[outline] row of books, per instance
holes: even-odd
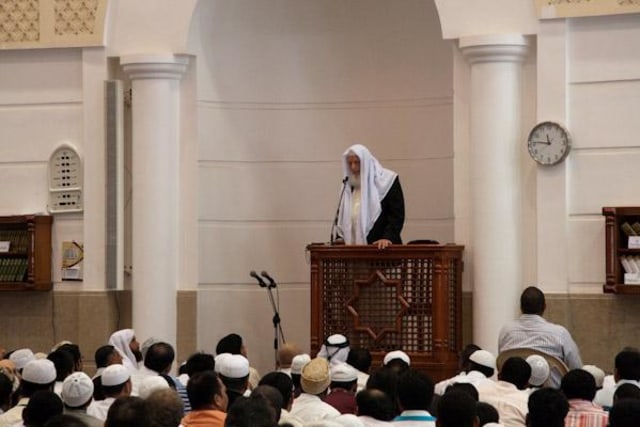
[[[626,273],[632,273],[636,274],[640,273],[640,256],[622,256],[619,258],[625,272]]]
[[[28,234],[27,230],[12,230],[6,229],[4,230],[0,230],[0,241],[6,241],[10,242],[9,253],[26,253],[28,249],[28,242],[29,244]]]
[[[628,236],[640,236],[640,222],[634,222],[633,224],[629,224],[629,222],[625,222],[620,226],[623,232]]]
[[[22,282],[24,279],[27,272],[28,266],[28,259],[24,258],[0,258],[0,282]]]

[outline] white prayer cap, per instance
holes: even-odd
[[[357,370],[349,365],[345,363],[341,363],[337,364],[332,364],[330,369],[331,381],[342,382],[349,382],[357,380]]]
[[[291,370],[291,374],[295,374],[300,375],[304,366],[311,361],[310,355],[308,354],[299,354],[301,355],[297,355],[292,359]]]
[[[397,359],[404,361],[409,367],[411,363],[410,358],[407,353],[404,352],[399,350],[395,350],[397,351],[392,351],[387,353],[384,358],[383,360],[383,364],[386,365],[391,361]]]
[[[473,352],[469,358],[469,360],[475,363],[485,367],[490,368],[496,370],[496,359],[494,355],[489,352],[485,350],[477,350]]]
[[[546,382],[549,377],[550,372],[550,368],[548,363],[545,358],[539,355],[534,355],[527,356],[526,360],[531,368],[531,375],[529,380],[529,384],[537,387],[542,386]]]
[[[247,377],[249,374],[249,361],[244,356],[240,355],[230,355],[222,360],[219,370],[220,375],[229,378],[238,379]]]
[[[15,363],[17,369],[20,370],[24,368],[29,362],[35,360],[34,354],[31,349],[26,348],[22,348],[24,349],[19,349],[12,352],[9,358],[11,361]]]
[[[596,387],[598,388],[602,388],[605,376],[605,375],[604,371],[600,368],[594,365],[586,365],[582,367],[582,369],[590,373],[594,378],[596,383]]]
[[[64,403],[68,406],[74,408],[80,407],[87,403],[93,397],[94,387],[93,382],[89,376],[83,372],[74,372],[65,378],[62,387],[61,397]]]
[[[214,371],[218,373],[220,373],[220,369],[223,364],[225,359],[233,355],[230,353],[222,353],[217,355],[216,355],[214,359]]]
[[[102,373],[101,377],[103,386],[114,386],[122,384],[126,382],[130,379],[130,374],[128,369],[121,364],[113,364],[106,367]]]
[[[169,384],[166,379],[159,375],[153,375],[144,377],[140,383],[138,390],[139,397],[143,399],[147,399],[153,392],[157,390],[166,388],[170,388]]]
[[[301,386],[303,391],[308,394],[319,395],[329,387],[331,380],[329,363],[326,359],[319,357],[313,359],[303,367],[301,375]]]
[[[49,384],[54,382],[57,376],[55,366],[49,359],[39,359],[28,362],[23,369],[22,376],[23,380],[32,383],[44,385],[45,384]]]

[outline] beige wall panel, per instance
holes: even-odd
[[[21,163],[19,164],[0,164],[0,183],[8,183],[0,186],[0,199],[2,202],[0,205],[0,215],[28,214],[39,213],[45,213],[48,199],[48,171],[46,163],[33,163],[27,164]]]
[[[265,289],[260,288],[256,285],[222,285],[201,287],[198,293],[198,337],[199,349],[210,352],[215,352],[215,347],[219,339],[230,333],[237,333],[242,336],[248,351],[248,357],[252,366],[258,369],[262,375],[274,370],[274,352],[273,348],[274,332],[272,321],[273,313]],[[310,317],[310,294],[308,285],[288,283],[280,285],[280,311],[282,328],[287,341],[299,344],[304,350],[309,351]],[[277,273],[271,272],[276,280],[278,280]]]
[[[80,104],[56,105],[21,107],[0,107],[0,123],[2,123],[2,136],[4,143],[0,144],[0,162],[26,162],[41,161],[48,162],[51,155],[56,148],[64,142],[70,143],[80,151],[83,145],[82,130],[82,108]],[[0,89],[4,86],[0,80]]]
[[[640,206],[640,192],[638,188],[638,182],[640,182],[640,150],[636,149],[623,150],[590,152],[574,152],[571,159],[571,173],[569,193],[569,213],[574,214],[594,214],[599,215],[603,206]]]
[[[311,223],[273,224],[250,223],[230,224],[205,224],[200,226],[199,234],[200,254],[199,282],[202,284],[219,283],[253,283],[254,279],[248,275],[251,270],[268,270],[276,280],[288,283],[297,282],[309,282],[309,267],[305,258],[305,247],[312,242],[329,242],[331,222],[327,220],[326,224]]]
[[[332,221],[337,205],[341,187],[341,174],[337,166],[332,167],[326,164],[313,162],[309,163],[257,163],[208,164],[200,168],[200,220],[247,221],[270,221],[299,220]],[[411,219],[434,219],[451,218],[453,214],[452,163],[449,158],[419,161],[389,161],[385,165],[399,173],[404,192],[407,217]]]
[[[640,58],[637,54],[640,48],[640,14],[631,14],[588,18],[574,19],[570,20],[569,45],[568,53],[571,65],[569,69],[569,82],[583,82],[637,79],[640,75]]]
[[[571,105],[569,123],[569,127],[574,148],[627,147],[639,147],[640,122],[638,118],[638,105],[640,105],[640,71],[638,71],[638,79],[630,81],[620,81],[586,84],[571,85]]]
[[[384,102],[361,105],[355,103],[345,106],[340,106],[306,104],[298,106],[289,105],[283,108],[219,108],[214,105],[201,105],[199,109],[200,160],[239,161],[303,161],[330,162],[338,167],[341,155],[347,147],[355,143],[365,144],[384,165],[384,159],[420,159],[452,157],[452,107],[450,98],[445,98],[409,104]]]
[[[0,105],[17,104],[61,103],[78,102],[82,100],[82,72],[81,49],[41,49],[37,50],[3,51],[0,59]]]
[[[602,285],[605,280],[605,248],[604,217],[590,216],[586,217],[573,217],[568,222],[568,258],[569,264],[568,269],[569,281],[572,286],[575,284],[586,288],[589,284],[597,286],[591,286],[596,292],[602,292]]]
[[[312,242],[329,242],[331,221],[325,223],[309,222],[300,222],[288,224],[276,223],[272,224],[264,223],[221,223],[213,222],[200,225],[199,234],[200,253],[199,274],[199,283],[204,284],[237,283],[253,283],[253,279],[248,275],[251,270],[268,270],[277,280],[289,283],[301,282],[309,283],[309,265],[306,260],[305,247]],[[405,242],[417,239],[435,239],[443,243],[451,242],[453,238],[453,220],[438,220],[436,221],[419,221],[406,223],[402,235]]]

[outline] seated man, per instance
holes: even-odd
[[[478,387],[485,382],[494,383],[490,379],[494,375],[496,367],[496,359],[494,355],[485,350],[475,350],[468,358],[468,362],[466,366],[467,371],[447,380],[440,382],[436,388],[436,392],[444,393],[448,387],[454,384],[465,383]]]
[[[223,427],[226,419],[226,413],[228,406],[228,399],[225,386],[214,371],[203,371],[194,375],[189,381],[187,387],[187,391],[192,410],[182,420],[181,425],[185,427],[196,427],[206,425],[212,427]]]
[[[326,338],[319,351],[317,356],[325,359],[331,363],[331,364],[346,363],[350,348],[350,344],[348,338],[341,334],[335,334]]]
[[[531,348],[559,358],[571,369],[579,369],[582,365],[578,348],[567,329],[562,326],[548,322],[542,316],[546,308],[546,303],[544,293],[536,287],[527,287],[521,295],[520,304],[522,314],[519,318],[508,323],[502,327],[499,336],[499,352],[516,348]],[[551,387],[560,388],[560,374],[552,371],[551,380]]]
[[[358,412],[358,418],[365,427],[370,427],[393,426],[391,422],[394,416],[395,411],[394,404],[389,395],[381,390],[373,388],[367,388],[360,392],[356,396]]]
[[[293,382],[291,378],[286,374],[282,372],[271,372],[262,377],[259,384],[258,389],[262,386],[270,386],[278,390],[282,398],[282,406],[280,409],[280,413],[279,424],[289,424],[293,427],[301,427],[304,423],[299,418],[289,415],[294,401]]]
[[[364,348],[351,348],[347,358],[347,363],[358,371],[357,391],[364,389],[369,378],[369,372],[372,362],[372,358],[368,349]]]
[[[569,371],[563,378],[561,384],[561,389],[568,400],[569,404],[569,412],[565,420],[566,427],[579,427],[583,426],[604,427],[608,426],[608,413],[600,406],[592,402],[596,393],[596,383],[594,377],[587,371],[580,369]]]
[[[631,349],[627,349],[618,353],[615,358],[614,367],[614,376],[615,384],[612,386],[604,387],[596,393],[594,402],[602,406],[606,409],[610,408],[613,404],[613,396],[617,387],[627,382],[640,387],[640,352]]]
[[[480,347],[474,344],[468,344],[461,352],[459,356],[459,367],[458,374],[453,377],[443,380],[435,384],[435,395],[443,395],[448,386],[457,382],[462,378],[466,376],[471,369],[469,357],[476,351],[481,349]]]
[[[466,393],[459,391],[452,391],[444,394],[440,400],[438,406],[438,416],[436,422],[436,427],[479,427],[479,419],[477,415],[476,403],[471,396]]]
[[[416,426],[435,427],[435,418],[428,412],[433,397],[434,383],[427,375],[414,369],[408,369],[399,378],[397,387],[398,403],[401,411],[400,415],[393,420],[393,424],[400,427],[407,426],[418,427]]]
[[[565,396],[560,391],[550,388],[542,388],[535,391],[530,395],[528,403],[527,427],[565,427],[565,418],[568,412],[569,405]]]
[[[249,384],[249,377],[250,373],[249,362],[245,357],[239,354],[234,354],[222,359],[218,369],[220,379],[225,385],[228,398],[228,406],[231,407],[235,401],[235,400],[244,395],[248,388]]]
[[[624,399],[615,403],[610,412],[609,419],[609,427],[636,427],[640,418],[640,400],[632,399]]]
[[[499,414],[500,423],[507,427],[524,427],[528,410],[527,403],[528,405],[529,394],[525,389],[528,385],[531,374],[531,367],[525,360],[519,357],[513,357],[506,360],[499,373],[497,382],[486,381],[478,386],[479,396],[480,401],[488,403],[495,407]]]
[[[355,395],[357,387],[357,370],[346,363],[332,365],[330,369],[331,380],[330,387],[330,393],[325,397],[324,401],[334,407],[342,414],[356,414],[356,402]]]
[[[317,357],[306,364],[302,370],[301,377],[301,386],[303,391],[299,397],[295,399],[290,414],[301,419],[304,423],[309,423],[334,418],[340,415],[340,412],[330,405],[323,401],[331,382],[329,362],[325,358]]]

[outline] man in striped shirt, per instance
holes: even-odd
[[[596,386],[594,377],[589,373],[581,369],[576,369],[567,373],[563,378],[561,384],[562,391],[568,399],[569,405],[569,411],[565,419],[565,427],[606,427],[608,424],[608,413],[600,406],[592,402],[596,392]]]
[[[546,308],[546,303],[544,293],[536,287],[525,288],[521,296],[520,303],[522,315],[517,319],[510,322],[503,326],[499,335],[499,352],[517,348],[531,348],[559,358],[571,369],[579,369],[582,365],[578,348],[567,329],[562,326],[546,321],[542,316]],[[551,376],[551,385],[555,388],[559,388],[561,379],[558,372],[552,371]]]

